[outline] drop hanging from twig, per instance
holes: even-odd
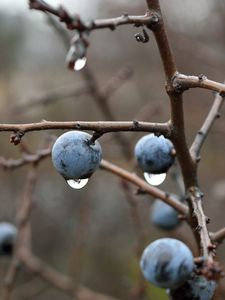
[[[86,186],[89,180],[90,179],[87,178],[83,179],[71,179],[67,180],[67,183],[71,188],[76,189],[81,189]]]
[[[143,174],[145,179],[150,185],[157,186],[163,183],[166,178],[167,174],[166,173],[156,174],[155,174],[144,172],[144,174]]]

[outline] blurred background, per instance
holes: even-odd
[[[150,33],[150,41],[146,44],[138,43],[133,36],[142,29],[131,26],[121,26],[114,31],[106,30],[96,30],[90,34],[86,68],[79,72],[68,71],[64,60],[68,50],[44,13],[29,10],[27,1],[0,0],[0,117],[2,123],[20,123],[37,122],[43,120],[67,121],[78,120],[93,121],[110,119],[94,95],[87,92],[66,94],[71,91],[87,84],[87,72],[91,73],[100,89],[104,89],[113,79],[118,78],[121,82],[108,100],[111,115],[117,120],[135,120],[164,122],[169,119],[170,110],[168,98],[164,89],[164,76],[162,66],[154,39]],[[196,251],[191,231],[186,224],[182,224],[175,230],[167,232],[158,229],[152,225],[149,216],[153,199],[145,195],[134,196],[135,187],[129,187],[129,192],[125,192],[120,179],[102,170],[95,173],[86,187],[79,191],[71,189],[56,172],[49,158],[41,162],[38,168],[38,178],[33,199],[34,204],[31,217],[33,248],[34,253],[56,269],[94,290],[123,299],[151,299],[168,300],[165,291],[148,284],[144,297],[135,296],[134,290],[140,283],[139,261],[137,257],[137,249],[160,237],[169,236],[181,239]],[[225,81],[225,3],[221,0],[212,1],[202,0],[197,1],[162,0],[161,4],[171,44],[179,71],[191,75],[203,74],[213,80],[221,82]],[[225,130],[224,108],[221,117],[216,123],[209,135],[202,152],[202,158],[199,168],[199,182],[204,195],[205,210],[211,221],[209,228],[214,231],[224,227],[225,191],[225,162],[224,158],[225,142],[224,136]],[[111,1],[107,0],[59,1],[46,1],[55,6],[62,4],[71,12],[78,13],[85,19],[103,18],[119,16],[125,12],[136,15],[144,14],[146,9],[145,1]],[[1,191],[0,210],[0,221],[10,221],[14,224],[18,200],[21,196],[28,167],[24,167],[14,171],[0,170],[0,187]],[[185,93],[185,116],[188,142],[190,145],[211,106],[214,96],[211,92],[194,89]],[[69,296],[59,291],[26,270],[22,270],[17,280],[12,299],[70,299]],[[104,158],[129,170],[139,172],[132,157],[125,157],[124,152],[115,135],[107,134],[100,139]],[[32,152],[43,147],[51,134],[58,135],[63,131],[27,133],[23,140]],[[0,156],[6,158],[17,158],[21,156],[20,148],[9,143],[9,134],[2,131]],[[160,188],[169,192],[180,193],[176,183],[173,179],[174,168],[172,168]],[[131,153],[136,142],[144,134],[140,133],[123,133],[122,138]],[[10,260],[0,257],[0,270],[2,283]],[[144,243],[140,244],[140,229],[135,222],[134,211],[139,214],[140,225],[146,237]],[[218,249],[218,259],[225,265],[224,244]],[[224,282],[216,299],[225,299]],[[46,98],[50,100],[42,104],[41,99]],[[121,79],[119,74],[126,72]]]

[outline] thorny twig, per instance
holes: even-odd
[[[55,121],[48,121],[44,120],[36,123],[18,124],[0,124],[0,131],[14,132],[13,136],[17,137],[16,141],[18,145],[18,139],[22,137],[25,133],[34,131],[51,130],[61,129],[62,130],[88,130],[95,131],[102,134],[110,132],[130,131],[139,132],[137,131],[159,133],[169,137],[170,133],[170,125],[167,123],[156,123],[133,121],[99,121],[95,122],[77,121],[59,122]],[[19,137],[17,136],[19,132]],[[12,143],[15,139],[14,137]]]
[[[30,0],[30,8],[33,9],[38,10],[49,13],[59,18],[61,22],[65,23],[68,29],[72,30],[85,31],[91,31],[97,29],[110,28],[108,29],[114,30],[118,26],[128,24],[132,24],[136,26],[140,26],[144,25],[149,26],[154,25],[157,20],[157,15],[153,13],[148,12],[142,16],[131,16],[124,14],[119,17],[108,19],[102,19],[89,21],[89,22],[81,20],[80,15],[72,15],[61,6],[57,9],[42,0]]]

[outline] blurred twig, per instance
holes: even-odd
[[[17,238],[12,259],[7,273],[5,277],[4,296],[4,300],[11,300],[11,295],[15,281],[21,261],[21,253],[24,248],[30,249],[31,245],[30,226],[29,222],[29,218],[31,210],[32,202],[32,196],[36,181],[36,170],[32,167],[29,172],[28,172],[24,189],[23,194],[20,201],[17,212],[17,225],[18,229]]]
[[[79,300],[116,300],[116,298],[106,295],[94,292],[83,286],[77,284],[71,279],[65,275],[62,274],[52,268],[28,251],[23,251],[21,257],[22,262],[24,263],[27,268],[57,288],[69,294],[73,297]]]
[[[120,182],[125,193],[126,199],[129,205],[131,218],[133,223],[133,225],[136,235],[137,242],[136,249],[136,256],[138,263],[141,255],[148,237],[147,231],[146,231],[139,211],[138,202],[132,190],[130,185],[127,181],[123,180]],[[143,276],[141,272],[141,270],[139,270],[138,279],[137,283],[133,286],[129,294],[131,299],[135,300],[140,299],[145,295],[146,287],[147,283]]]
[[[34,164],[36,165],[41,161],[46,158],[50,156],[51,152],[51,147],[48,147],[48,148],[40,150],[33,154],[23,153],[21,158],[17,159],[11,159],[13,158],[7,159],[0,157],[0,166],[5,170],[13,170],[28,164]]]
[[[74,87],[75,86],[62,87],[59,89],[49,92],[42,96],[36,96],[25,101],[20,102],[15,104],[12,108],[15,113],[27,113],[29,110],[41,105],[44,106],[54,103],[59,100],[72,99],[70,98],[78,97],[86,93],[90,93],[90,88],[88,87],[92,84],[89,82],[84,82],[79,85]],[[132,76],[132,69],[128,66],[120,69],[117,74],[114,75],[102,89],[102,94],[109,99],[120,87],[124,83]]]
[[[70,264],[72,267],[72,273],[73,277],[77,276],[81,270],[82,258],[82,254],[84,249],[87,236],[86,236],[90,222],[90,206],[89,197],[87,197],[81,201],[80,207],[78,213],[78,220],[77,225],[74,231],[74,245],[72,251],[72,256]]]
[[[12,108],[15,113],[21,113],[25,112],[25,113],[31,109],[32,109],[37,106],[43,105],[44,106],[54,103],[59,100],[63,99],[63,100],[68,98],[77,97],[86,93],[88,93],[88,91],[87,87],[88,83],[80,83],[80,85],[73,87],[75,86],[62,87],[59,89],[49,92],[42,96],[36,96],[25,101],[16,103]]]

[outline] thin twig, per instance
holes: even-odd
[[[51,147],[46,148],[48,149],[43,149],[38,151],[34,154],[23,154],[21,158],[17,159],[6,159],[2,157],[0,157],[0,167],[1,167],[5,170],[14,170],[28,164],[34,164],[36,165],[41,161],[46,158],[50,156],[51,152]]]
[[[33,97],[27,100],[22,101],[13,105],[12,110],[16,113],[27,113],[29,110],[41,105],[44,106],[54,103],[59,100],[72,99],[70,98],[78,97],[87,93],[90,93],[90,87],[89,89],[90,82],[84,82],[77,86],[68,86],[48,92],[44,95],[38,96]],[[118,73],[114,75],[102,89],[102,94],[108,99],[130,78],[132,74],[132,69],[128,66],[121,68]]]
[[[198,132],[194,140],[190,149],[191,154],[194,160],[198,161],[200,156],[200,152],[206,138],[216,119],[220,116],[219,112],[222,107],[224,101],[224,97],[222,97],[218,94],[216,94],[214,102],[203,124],[201,128]]]
[[[225,239],[225,227],[215,232],[210,234],[211,237],[213,241],[220,243],[221,242]]]
[[[83,22],[78,15],[73,16],[61,6],[57,9],[42,0],[30,0],[30,8],[33,9],[49,13],[59,18],[61,22],[65,23],[68,29],[72,30],[85,31],[89,31],[106,28],[113,30],[118,26],[128,24],[132,24],[136,26],[141,26],[145,25],[149,26],[157,21],[157,16],[148,12],[144,15],[140,16],[131,16],[124,14],[119,17],[106,19],[98,19],[87,22]]]
[[[22,124],[0,124],[0,131],[4,131],[15,132],[21,133],[21,135],[28,132],[46,130],[54,130],[58,129],[65,130],[87,130],[99,132],[103,133],[112,132],[127,131],[140,132],[138,131],[147,132],[160,133],[166,136],[170,136],[170,127],[168,123],[156,123],[133,121],[99,121],[95,122],[77,121],[64,122],[50,121],[43,120],[42,122]]]
[[[75,97],[78,97],[83,94],[88,93],[87,85],[90,84],[85,82],[86,83],[80,83],[80,85],[74,87],[74,84],[73,86],[63,87],[59,89],[49,92],[42,96],[36,96],[22,102],[19,102],[15,104],[12,108],[14,112],[19,113],[25,112],[25,113],[29,110],[34,108],[34,107],[42,105],[44,106],[50,104],[59,100],[64,99]]]
[[[178,73],[174,76],[173,83],[173,87],[178,91],[183,91],[190,88],[201,88],[211,90],[217,92],[222,96],[224,95],[225,91],[225,84],[214,81],[207,79],[207,77],[201,74],[202,75],[196,76],[190,76]]]
[[[188,210],[187,206],[181,203],[171,196],[166,193],[155,187],[151,186],[135,174],[127,171],[122,168],[115,165],[105,160],[101,160],[101,168],[110,172],[118,176],[127,181],[132,183],[138,187],[142,191],[162,200],[174,208],[179,212],[184,215],[188,215]]]
[[[5,277],[4,294],[4,300],[11,300],[11,295],[21,261],[20,257],[21,251],[25,246],[29,250],[31,245],[30,234],[29,217],[31,210],[32,201],[31,201],[34,188],[36,181],[36,172],[33,167],[28,173],[23,194],[20,200],[17,215],[17,226],[18,230],[16,243],[14,249],[14,253],[7,273]]]

